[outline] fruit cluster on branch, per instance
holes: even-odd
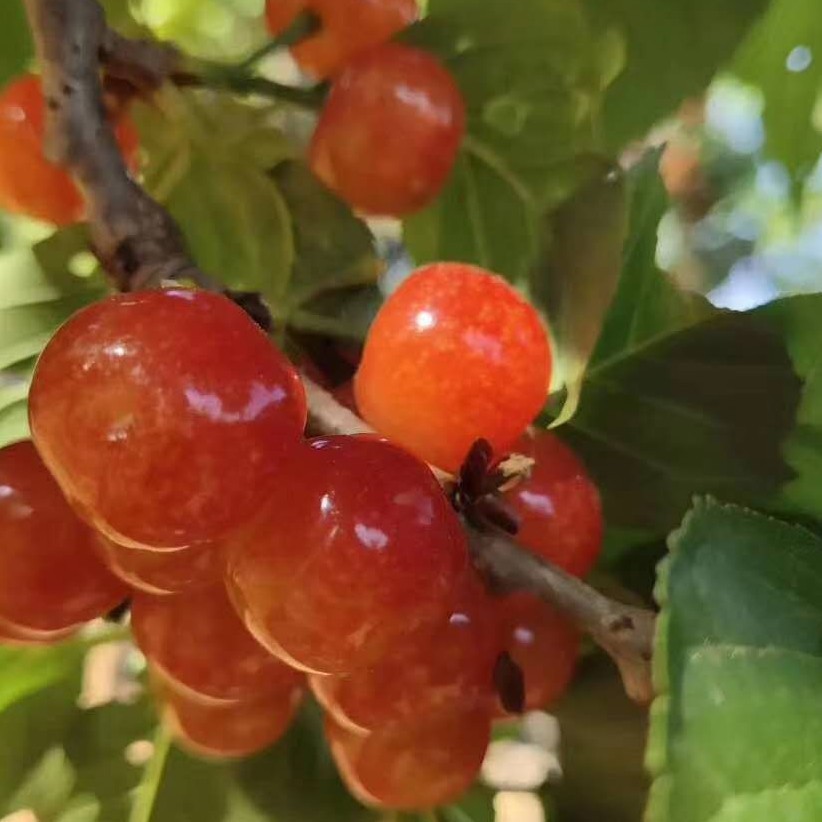
[[[51,157],[72,172],[86,201],[95,250],[120,290],[135,290],[180,276],[212,289],[212,283],[188,257],[183,238],[170,216],[130,178],[104,111],[99,59],[110,62],[118,77],[163,78],[175,64],[175,52],[157,44],[133,43],[109,32],[98,0],[25,0],[41,65],[47,108],[47,143]],[[506,589],[526,589],[561,609],[590,634],[618,663],[630,695],[642,701],[650,698],[650,659],[654,614],[613,601],[551,563],[523,550],[507,536],[469,528],[471,551],[479,568]],[[307,377],[304,381],[311,424],[315,430],[337,434],[350,434],[368,430],[368,426]]]

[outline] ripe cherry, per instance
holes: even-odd
[[[221,295],[178,288],[116,295],[81,310],[59,329],[42,354],[36,368],[29,399],[31,428],[42,456],[70,500],[97,529],[122,546],[172,549],[218,538],[249,520],[268,496],[285,455],[298,444],[306,419],[305,393],[294,369],[239,307]]]
[[[456,595],[450,614],[433,630],[429,627],[401,639],[374,667],[344,676],[312,675],[309,679],[312,689],[320,702],[339,724],[361,730],[375,730],[392,722],[413,722],[421,715],[441,713],[474,706],[490,706],[493,701],[493,669],[501,647],[500,634],[490,601],[474,571],[470,570]]]
[[[310,442],[282,469],[281,486],[258,522],[229,550],[228,581],[233,600],[252,632],[270,650],[292,664],[320,673],[346,673],[370,665],[423,625],[433,625],[448,611],[450,593],[464,572],[467,562],[465,539],[455,515],[429,468],[401,449],[373,436],[321,437]]]
[[[384,726],[369,734],[361,734],[342,728],[329,718],[326,722],[326,735],[339,771],[350,791],[365,804],[400,810],[422,810],[446,804],[458,798],[473,782],[481,766],[490,738],[490,720],[486,709],[474,707],[432,716],[421,716],[410,722]]]
[[[6,633],[21,640],[42,641],[62,638],[66,632],[105,614],[127,596],[127,588],[106,569],[93,548],[94,533],[76,516],[30,441],[24,441],[0,449],[0,627],[7,626]]]
[[[188,548],[160,552],[151,550],[121,546],[98,533],[96,544],[98,552],[113,573],[133,588],[154,595],[174,594],[210,586],[220,581],[224,570],[223,547],[218,543],[205,543]]]
[[[287,730],[296,714],[302,700],[303,690],[297,686],[274,694],[248,701],[226,704],[205,703],[158,680],[153,686],[160,703],[163,719],[180,745],[195,755],[207,758],[238,758],[253,755],[277,742]]]
[[[519,519],[518,542],[576,576],[584,576],[595,564],[601,548],[603,533],[603,522],[599,492],[578,457],[555,435],[546,431],[528,432],[513,446],[513,450],[535,460],[530,475],[503,495]]]
[[[0,93],[0,208],[60,225],[78,222],[84,216],[84,204],[80,193],[66,171],[47,160],[44,154],[45,103],[39,78],[33,75],[25,75],[15,80]],[[126,164],[133,169],[137,167],[138,137],[133,125],[125,118],[120,118],[116,127],[116,136]]]
[[[579,634],[567,619],[548,604],[527,593],[516,593],[497,600],[495,604],[497,614],[503,633],[504,646],[523,672],[525,685],[525,710],[535,710],[547,707],[565,692],[573,676],[579,652]],[[505,714],[500,707],[498,713]]]
[[[274,36],[281,34],[291,25],[299,13],[310,12],[317,16],[320,22],[320,29],[292,47],[291,52],[299,66],[318,79],[324,79],[337,73],[362,51],[385,42],[414,21],[418,15],[417,0],[266,0],[266,17],[269,32]]]
[[[443,187],[455,161],[465,129],[465,107],[460,91],[447,69],[428,53],[398,44],[386,44],[366,52],[351,63],[334,81],[310,146],[310,165],[315,174],[352,207],[368,214],[399,217],[418,211],[432,201]]]
[[[382,434],[412,451],[420,458],[447,470],[456,471],[476,439],[486,438],[498,454],[506,453],[544,405],[550,380],[551,355],[546,332],[535,309],[504,280],[474,266],[457,263],[441,263],[423,267],[410,276],[385,302],[371,327],[355,382],[356,401],[364,418]]]
[[[158,674],[188,694],[203,701],[235,702],[290,690],[303,679],[300,675],[269,654],[245,629],[228,600],[222,584],[214,587],[171,596],[156,597],[140,594],[134,597],[132,604],[132,626],[136,642]]]

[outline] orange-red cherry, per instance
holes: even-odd
[[[177,288],[115,295],[81,310],[59,329],[43,352],[36,367],[28,404],[33,435],[44,460],[71,501],[95,527],[120,545],[172,549],[217,539],[245,523],[268,497],[285,455],[299,443],[306,418],[305,395],[297,374],[288,361],[239,307],[219,294]]]
[[[319,30],[305,38],[291,48],[292,55],[301,68],[319,80],[337,73],[349,63],[356,55],[369,48],[381,44],[412,23],[418,15],[417,0],[266,0],[266,20],[269,32],[274,36],[281,34],[291,25],[299,13],[310,12],[319,18]]]
[[[369,734],[361,734],[341,727],[330,719],[326,720],[326,735],[339,771],[350,791],[365,804],[399,810],[425,810],[455,801],[473,782],[481,766],[490,738],[490,722],[487,710],[475,707],[433,716],[422,715],[413,721],[385,726]]]
[[[368,51],[357,58],[334,80],[310,147],[310,166],[317,176],[355,209],[373,215],[401,217],[419,210],[434,200],[444,185],[455,162],[465,129],[465,106],[459,89],[447,69],[427,52],[397,44],[387,44]]]
[[[501,648],[499,631],[490,600],[472,569],[457,592],[450,612],[433,631],[429,628],[400,639],[374,667],[344,676],[312,675],[309,679],[312,689],[320,702],[339,724],[361,730],[375,730],[394,721],[414,722],[417,718],[474,706],[490,706],[493,701],[493,669]]]
[[[412,451],[417,456],[444,469],[456,472],[474,441],[484,437],[499,455],[507,452],[544,405],[550,381],[551,355],[546,331],[535,309],[508,283],[483,269],[461,263],[440,263],[419,268],[386,300],[370,329],[355,383],[356,402],[364,418],[382,434]]]
[[[159,551],[121,546],[98,533],[96,546],[105,563],[114,574],[135,589],[154,595],[174,594],[207,587],[221,581],[224,568],[223,547],[220,543],[207,543],[173,551]]]
[[[435,625],[450,608],[450,595],[467,567],[466,541],[453,510],[428,467],[402,449],[372,436],[331,437],[312,439],[281,473],[280,487],[255,525],[228,552],[228,582],[233,601],[254,635],[274,653],[305,670],[322,673],[346,673],[370,665],[423,625]]]
[[[161,682],[155,682],[154,690],[159,700],[162,717],[180,746],[198,756],[211,759],[231,759],[251,756],[276,743],[288,729],[302,701],[303,690],[297,686],[271,695],[253,700],[227,704],[205,703]]]
[[[527,593],[516,593],[497,600],[495,606],[502,631],[504,647],[521,669],[524,677],[526,711],[546,708],[564,693],[572,679],[578,658],[580,638],[577,630],[567,619],[550,605]],[[500,707],[499,714],[505,714]]]
[[[18,641],[44,642],[58,639],[87,621],[104,615],[128,595],[127,587],[110,573],[98,557],[93,546],[95,535],[71,508],[30,441],[23,441],[0,449],[0,633]]]
[[[529,476],[504,493],[505,499],[518,517],[519,526],[516,538],[518,542],[572,574],[581,577],[588,573],[595,564],[601,549],[603,534],[603,519],[599,492],[577,455],[553,433],[545,431],[529,431],[513,447],[514,451],[535,460]]]
[[[84,214],[84,204],[79,191],[66,171],[46,159],[43,145],[45,126],[45,103],[39,77],[32,75],[25,75],[15,80],[0,93],[0,208],[59,225],[80,221]],[[130,168],[135,169],[139,145],[137,133],[128,119],[122,116],[116,124],[116,137],[125,161]]]
[[[177,688],[202,701],[237,702],[290,690],[304,678],[267,652],[245,629],[228,600],[222,584],[214,587],[171,596],[135,595],[132,604],[132,627],[137,644],[159,674]]]

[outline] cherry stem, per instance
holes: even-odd
[[[320,26],[320,22],[317,16],[310,12],[301,12],[285,30],[252,53],[236,66],[239,71],[247,71],[251,69],[268,56],[278,50],[295,44],[316,32]]]
[[[134,794],[134,800],[128,822],[150,822],[162,780],[163,775],[172,740],[171,735],[164,723],[160,721],[152,741],[153,747],[153,753],[145,768],[140,784]]]
[[[140,78],[149,83],[163,72],[146,70],[151,43],[126,40],[107,29],[104,12],[98,0],[24,0],[41,67],[47,106],[46,150],[49,157],[72,173],[87,203],[93,249],[118,288],[125,291],[154,287],[169,279],[187,279],[209,290],[221,290],[189,258],[181,231],[169,214],[131,179],[118,150],[112,128],[104,114],[100,67],[116,66],[119,77]],[[628,695],[638,701],[647,702],[652,696],[650,665],[655,617],[651,611],[628,606],[608,598],[590,586],[521,548],[508,536],[467,527],[473,559],[493,584],[505,590],[526,589],[558,608],[589,633],[619,666]],[[309,425],[319,433],[350,434],[371,431],[370,427],[303,374],[309,407]],[[162,48],[164,70],[171,71],[176,63],[168,46]],[[454,478],[434,468],[439,481],[449,489]],[[141,822],[148,817],[132,814],[132,822]]]

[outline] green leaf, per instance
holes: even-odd
[[[0,28],[0,86],[4,86],[9,80],[23,71],[33,56],[33,47],[22,0],[11,0],[3,5],[3,24]]]
[[[660,3],[649,0],[586,0],[586,5],[602,30],[614,33],[623,43],[624,69],[608,90],[604,102],[602,129],[608,146],[619,151],[632,139],[644,136],[653,125],[673,112],[683,100],[702,91],[716,73],[730,58],[752,24],[767,5],[767,0],[728,0],[720,4],[711,0],[670,0]]]
[[[272,111],[242,104],[223,94],[201,95],[166,89],[159,99],[158,109],[141,108],[139,115],[143,147],[149,158],[144,173],[147,190],[165,205],[182,228],[193,257],[204,271],[232,289],[260,291],[272,302],[275,313],[288,288],[294,260],[294,240],[288,207],[275,181],[267,174],[270,168],[295,153],[280,131],[270,123]]]
[[[74,774],[74,794],[96,805],[101,822],[126,822],[130,809],[129,794],[140,782],[143,768],[128,762],[125,750],[134,742],[151,738],[156,722],[156,716],[150,702],[145,699],[132,704],[111,704],[79,712],[66,735],[61,741]]]
[[[0,649],[0,739],[4,740],[0,748],[0,813],[9,813],[21,807],[14,804],[21,786],[25,786],[28,778],[43,762],[44,757],[67,730],[77,709],[76,701],[79,694],[83,654],[78,647],[69,644],[52,648],[18,650]],[[38,796],[45,806],[54,801],[53,785],[45,783],[46,793]],[[34,793],[31,789],[25,801],[34,802]]]
[[[381,266],[375,254],[373,237],[365,223],[355,217],[350,208],[325,187],[303,164],[295,161],[285,161],[276,166],[271,172],[285,202],[293,226],[295,251],[293,270],[288,292],[288,304],[297,308],[324,291],[374,283],[380,272]]]
[[[552,710],[560,723],[562,738],[562,756],[563,778],[550,792],[558,811],[558,818],[564,822],[587,822],[598,819],[614,822],[635,822],[640,819],[648,787],[648,779],[643,768],[643,755],[647,726],[647,713],[626,698],[621,680],[612,662],[598,653],[584,659],[575,678],[573,686]]]
[[[457,259],[482,265],[515,280],[525,278],[537,249],[537,223],[543,211],[570,195],[581,175],[577,159],[595,148],[594,127],[599,96],[604,83],[599,64],[601,42],[591,35],[579,3],[562,0],[519,0],[514,4],[501,0],[431,0],[427,17],[403,36],[405,40],[437,54],[456,77],[468,110],[468,136],[449,182],[439,199],[429,208],[405,221],[405,238],[414,257],[420,263],[437,259]]]
[[[732,68],[741,79],[759,87],[764,97],[764,116],[767,154],[782,162],[798,178],[810,172],[822,149],[822,136],[816,119],[816,105],[822,86],[822,24],[818,4],[811,0],[774,0],[768,12],[755,28],[740,51]]]
[[[354,802],[341,783],[322,737],[322,717],[316,705],[308,704],[284,738],[263,754],[243,761],[231,763],[209,763],[191,758],[174,747],[169,754],[150,822],[329,822],[366,822],[376,815]]]
[[[106,287],[89,256],[87,234],[82,226],[57,231],[44,240],[28,245],[25,237],[14,242],[0,254],[0,266],[4,275],[0,279],[0,369],[4,372],[0,377],[0,446],[28,437],[26,396],[35,358],[61,324],[76,311],[104,295]]]
[[[814,345],[819,326],[811,320],[822,303],[814,296],[785,300],[747,314],[723,314],[712,309],[701,297],[681,292],[655,263],[657,225],[666,203],[652,157],[632,180],[631,220],[619,287],[585,379],[577,415],[559,430],[581,455],[602,491],[607,519],[612,526],[647,530],[651,535],[665,533],[679,521],[694,493],[714,493],[736,501],[770,501],[792,474],[781,450],[795,423],[802,373],[786,341],[786,325],[805,318],[809,345]]]
[[[782,445],[794,426],[801,386],[778,328],[779,315],[801,307],[791,298],[747,314],[723,314],[669,335],[659,336],[621,355],[596,363],[589,369],[577,415],[561,430],[582,458],[602,490],[607,519],[615,525],[648,529],[656,533],[670,529],[681,516],[694,493],[714,493],[736,501],[768,502],[793,475],[782,455]],[[817,310],[822,310],[822,299],[807,297],[817,301]]]
[[[555,370],[568,395],[565,406],[555,424],[559,424],[572,416],[577,407],[585,370],[596,345],[607,310],[616,291],[622,266],[622,253],[628,226],[625,182],[621,172],[614,168],[604,168],[551,215],[546,224],[545,254],[531,274],[532,295],[546,311],[556,345]]]
[[[735,796],[727,800],[718,814],[711,818],[711,822],[771,822],[776,819],[789,819],[793,822],[816,822],[822,802],[822,782],[812,782],[805,785],[794,787],[784,787],[763,791],[753,795]]]
[[[736,507],[698,499],[679,531],[670,537],[671,554],[659,574],[658,597],[662,606],[655,656],[655,681],[660,695],[655,703],[647,761],[655,777],[648,813],[649,822],[728,822],[747,809],[758,820],[787,785],[793,789],[785,799],[798,815],[788,817],[782,807],[775,818],[804,818],[814,807],[822,781],[822,760],[807,753],[816,749],[822,725],[822,540],[812,532]]]

